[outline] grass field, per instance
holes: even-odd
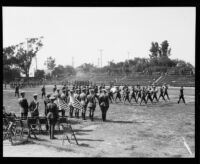
[[[87,118],[86,122],[80,119],[71,118],[72,126],[76,132],[76,135],[79,142],[79,146],[74,144],[69,144],[66,140],[64,146],[62,146],[61,136],[58,132],[55,136],[59,139],[50,141],[48,135],[38,135],[39,140],[32,140],[24,145],[10,146],[9,142],[4,140],[3,153],[4,156],[31,156],[66,157],[128,157],[194,157],[195,145],[194,139],[195,133],[195,107],[194,103],[195,99],[195,93],[194,88],[185,88],[184,93],[185,93],[186,105],[182,103],[177,104],[179,92],[179,88],[169,88],[169,93],[171,100],[167,102],[161,101],[157,104],[152,105],[150,104],[140,106],[134,103],[132,105],[119,103],[115,104],[111,104],[107,114],[107,122],[101,122],[101,113],[99,107],[96,108],[94,121],[92,122]],[[17,99],[14,95],[14,91],[8,88],[3,91],[3,103],[5,106],[7,111],[15,112],[19,114],[19,107]],[[41,88],[22,89],[26,92],[26,96],[29,102],[31,101],[34,93],[40,93]],[[44,104],[40,94],[39,96],[40,108],[40,114],[44,114]],[[183,137],[194,155],[190,155],[182,139]],[[53,86],[47,86],[47,91],[51,93]]]

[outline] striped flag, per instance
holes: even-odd
[[[72,105],[73,107],[78,109],[81,110],[82,110],[83,107],[81,103],[75,98],[75,100],[73,104]]]
[[[63,109],[67,111],[71,110],[70,109],[66,102],[62,100],[59,100],[58,106],[60,110]]]

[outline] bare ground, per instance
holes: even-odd
[[[3,145],[3,157],[11,157],[15,156],[20,157],[76,157],[194,157],[195,145],[194,138],[195,132],[194,127],[195,123],[194,119],[195,115],[194,98],[194,89],[185,89],[185,96],[187,105],[182,104],[177,104],[178,95],[179,93],[177,89],[171,89],[169,92],[171,100],[167,102],[161,101],[157,104],[151,105],[151,104],[139,106],[138,104],[133,103],[132,105],[119,103],[117,104],[111,104],[107,116],[107,122],[101,122],[101,113],[99,107],[96,108],[94,121],[91,122],[88,117],[86,121],[79,119],[70,119],[77,138],[80,145],[76,145],[73,139],[71,145],[66,139],[63,146],[62,143],[62,133],[57,130],[56,133],[57,140],[49,140],[49,135],[38,135],[38,140],[34,139],[30,139],[26,142],[13,146],[6,140]],[[17,100],[13,95],[13,91],[5,90],[4,93],[4,104],[9,111],[19,111],[18,107]],[[40,89],[34,88],[27,92],[28,101],[30,102],[32,94]],[[190,155],[183,142],[182,137],[184,137],[191,150],[194,155]],[[41,109],[43,109],[43,103],[41,99]]]

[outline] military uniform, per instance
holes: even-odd
[[[95,96],[94,94],[89,94],[87,97],[87,104],[86,102],[88,109],[89,107],[89,116],[92,122],[93,120],[94,112],[96,107],[96,103]]]
[[[16,85],[15,90],[15,98],[17,94],[18,98],[19,98],[19,85]]]
[[[133,97],[134,98],[136,103],[137,103],[136,92],[134,87],[132,87],[132,91],[130,99],[130,103]]]
[[[39,115],[39,109],[38,111],[39,102],[35,100],[33,100],[30,104],[29,108],[31,115],[31,117],[38,117]]]
[[[178,103],[178,105],[181,99],[182,99],[185,104],[184,94],[183,91],[184,90],[182,86],[180,89],[180,93]]]
[[[48,112],[47,116],[48,124],[50,128],[49,127],[50,139],[54,139],[54,131],[55,125],[57,121],[58,115],[58,108],[56,104],[52,101],[47,104],[47,110]],[[51,101],[52,100],[56,98],[50,97]]]
[[[144,104],[147,104],[146,97],[146,92],[144,88],[141,92],[141,97],[140,106],[143,101],[146,103]]]
[[[163,89],[165,88],[161,87],[160,88],[160,94],[158,100],[160,100],[160,97],[164,98],[162,99],[166,101],[164,97],[164,94]]]
[[[86,98],[87,97],[85,93],[83,91],[80,95],[80,102],[83,107],[82,112],[82,118],[83,120],[87,119],[85,118],[87,106],[86,101],[87,101]]]
[[[169,101],[170,99],[168,93],[168,87],[169,86],[165,85],[164,92],[164,98],[166,94],[167,97]]]
[[[41,90],[42,94],[42,100],[44,95],[45,98],[46,94],[45,87],[43,86]]]
[[[157,94],[158,90],[154,87],[153,92],[152,90],[153,95],[152,102],[155,98],[158,103],[158,101]]]
[[[108,110],[109,106],[109,99],[108,95],[104,93],[105,94],[100,94],[99,99],[99,104],[102,114],[102,120],[105,121],[106,121],[106,114]]]

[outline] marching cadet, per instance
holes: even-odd
[[[44,84],[41,90],[42,94],[42,100],[44,95],[45,98],[46,94],[46,91],[45,86]]]
[[[120,101],[121,103],[121,94],[120,93],[121,91],[118,86],[116,92],[115,103],[117,99],[117,97]]]
[[[140,86],[141,85],[138,85],[137,90],[137,102],[138,102],[139,97],[141,101],[142,97],[142,90]]]
[[[152,91],[150,85],[147,90],[147,98],[146,103],[147,101],[147,104],[149,99],[153,105],[153,101],[151,95],[152,95]]]
[[[37,100],[37,94],[34,94],[33,97],[34,98],[32,102],[31,102],[29,106],[29,110],[31,115],[31,117],[39,117],[39,108],[38,110],[39,106],[39,102]]]
[[[50,99],[51,100],[47,105],[47,112],[48,110],[47,118],[49,129],[50,139],[56,139],[54,136],[54,131],[55,125],[57,121],[58,115],[58,108],[56,104],[55,105],[54,100],[57,99],[53,96],[51,96]]]
[[[102,120],[105,121],[106,121],[106,114],[108,110],[109,106],[109,99],[107,93],[106,95],[106,91],[104,88],[101,92],[100,96],[99,97],[99,104],[102,114]]]
[[[72,90],[70,90],[69,99],[69,109],[70,107],[69,115],[71,119],[73,116],[73,112],[74,108],[73,105],[75,101],[74,95],[74,91]]]
[[[180,91],[178,103],[178,105],[181,99],[182,99],[185,105],[186,103],[185,102],[183,90],[184,90],[183,86],[181,86]]]
[[[107,89],[108,98],[109,96],[109,100],[112,104],[113,98],[113,94],[110,87]]]
[[[47,108],[47,104],[50,103],[51,100],[49,99],[51,95],[52,94],[48,93],[44,101],[45,110],[44,111],[45,116],[47,116],[48,113]],[[50,129],[49,128],[47,123],[46,126],[46,130]]]
[[[25,97],[25,93],[23,90],[21,93],[21,98],[18,99],[18,100],[20,107],[21,117],[27,117],[28,115],[28,109],[29,105],[28,107],[28,102],[26,98]]]
[[[136,103],[138,103],[136,97],[136,93],[135,86],[132,86],[132,90],[130,99],[130,103],[133,97],[134,98]]]
[[[155,98],[158,103],[157,93],[158,91],[156,87],[157,86],[153,86],[153,92],[152,90],[153,95],[152,102],[154,99]]]
[[[140,106],[143,101],[146,103],[144,104],[147,104],[146,99],[146,94],[145,87],[143,87],[143,89],[141,91],[141,97]]]
[[[129,103],[131,103],[129,99],[129,95],[130,91],[129,91],[128,87],[125,87],[124,92],[124,103],[125,105],[125,101],[128,100]]]
[[[86,115],[87,103],[86,105],[87,100],[86,97],[87,97],[85,92],[85,88],[83,88],[81,93],[80,96],[80,101],[82,102],[80,102],[83,107],[82,112],[82,119],[85,120],[86,120],[85,115]]]
[[[19,87],[20,87],[18,83],[15,88],[15,98],[17,94],[18,98],[19,98]]]
[[[158,99],[159,101],[161,96],[165,102],[166,101],[164,97],[164,93],[163,89],[164,89],[161,85],[160,90],[160,94]]]
[[[87,106],[89,109],[89,116],[91,120],[92,121],[93,121],[94,113],[96,106],[96,101],[94,93],[94,90],[92,89],[91,88],[90,93],[87,97],[87,103],[86,101]]]
[[[164,83],[164,98],[166,94],[167,97],[169,101],[170,99],[168,93],[168,87],[166,83]]]

